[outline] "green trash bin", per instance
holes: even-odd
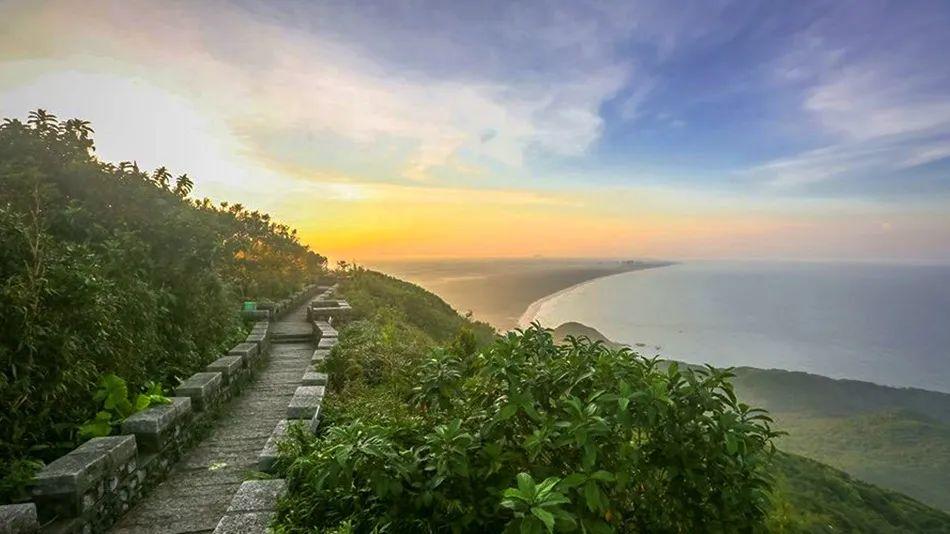
[[[256,311],[257,307],[256,302],[252,301],[245,301],[243,304],[243,310],[246,311]]]

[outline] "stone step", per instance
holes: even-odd
[[[313,340],[313,335],[308,333],[307,334],[299,333],[288,333],[282,334],[273,334],[271,339],[272,343],[277,344],[308,342]]]

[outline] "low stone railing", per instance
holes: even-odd
[[[287,408],[286,418],[278,422],[258,457],[258,470],[271,474],[279,457],[279,443],[286,438],[290,428],[295,425],[301,425],[307,432],[316,433],[320,420],[320,411],[326,388],[328,376],[319,369],[332,347],[336,345],[338,333],[328,320],[312,320],[314,338],[318,345],[311,357],[312,367],[306,370]],[[264,532],[276,513],[277,502],[286,491],[286,481],[282,479],[245,481],[232,501],[227,513],[217,525],[214,534],[239,534],[251,532]],[[323,291],[308,308],[308,319],[310,309],[324,307],[335,288],[335,285]],[[343,301],[333,301],[336,312],[348,312],[349,305]],[[340,307],[337,302],[346,305]],[[332,320],[332,314],[326,318]]]
[[[150,489],[161,482],[186,450],[201,438],[203,422],[212,418],[217,407],[239,393],[261,365],[270,348],[269,324],[266,320],[255,323],[245,341],[237,345],[227,354],[185,380],[177,388],[169,404],[157,405],[128,417],[121,425],[121,435],[91,439],[66,455],[50,463],[37,473],[32,485],[33,502],[0,506],[0,531],[12,533],[36,532],[40,530],[67,534],[105,531],[110,526]],[[282,313],[325,289],[311,284],[284,302]]]
[[[332,291],[332,287],[324,285],[319,286],[314,284],[306,287],[302,290],[289,297],[276,302],[264,301],[256,304],[257,309],[253,310],[242,310],[242,316],[247,320],[265,320],[269,319],[274,320],[282,318],[290,311],[294,309],[308,299],[312,299],[315,292],[319,292],[325,295],[328,291]]]

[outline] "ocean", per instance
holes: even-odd
[[[588,281],[535,302],[520,320],[523,325],[535,319],[549,328],[573,320],[595,328],[614,341],[630,344],[639,353],[718,366],[746,366],[804,371],[836,378],[849,378],[887,385],[950,392],[950,266],[878,264],[738,262],[689,262],[666,267],[624,273]]]

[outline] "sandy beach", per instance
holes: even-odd
[[[594,279],[630,271],[667,265],[667,262],[649,261],[533,259],[523,260],[428,260],[370,263],[368,267],[411,281],[437,294],[462,313],[472,312],[475,318],[490,323],[501,331],[516,327],[528,308],[537,301],[574,286]]]

